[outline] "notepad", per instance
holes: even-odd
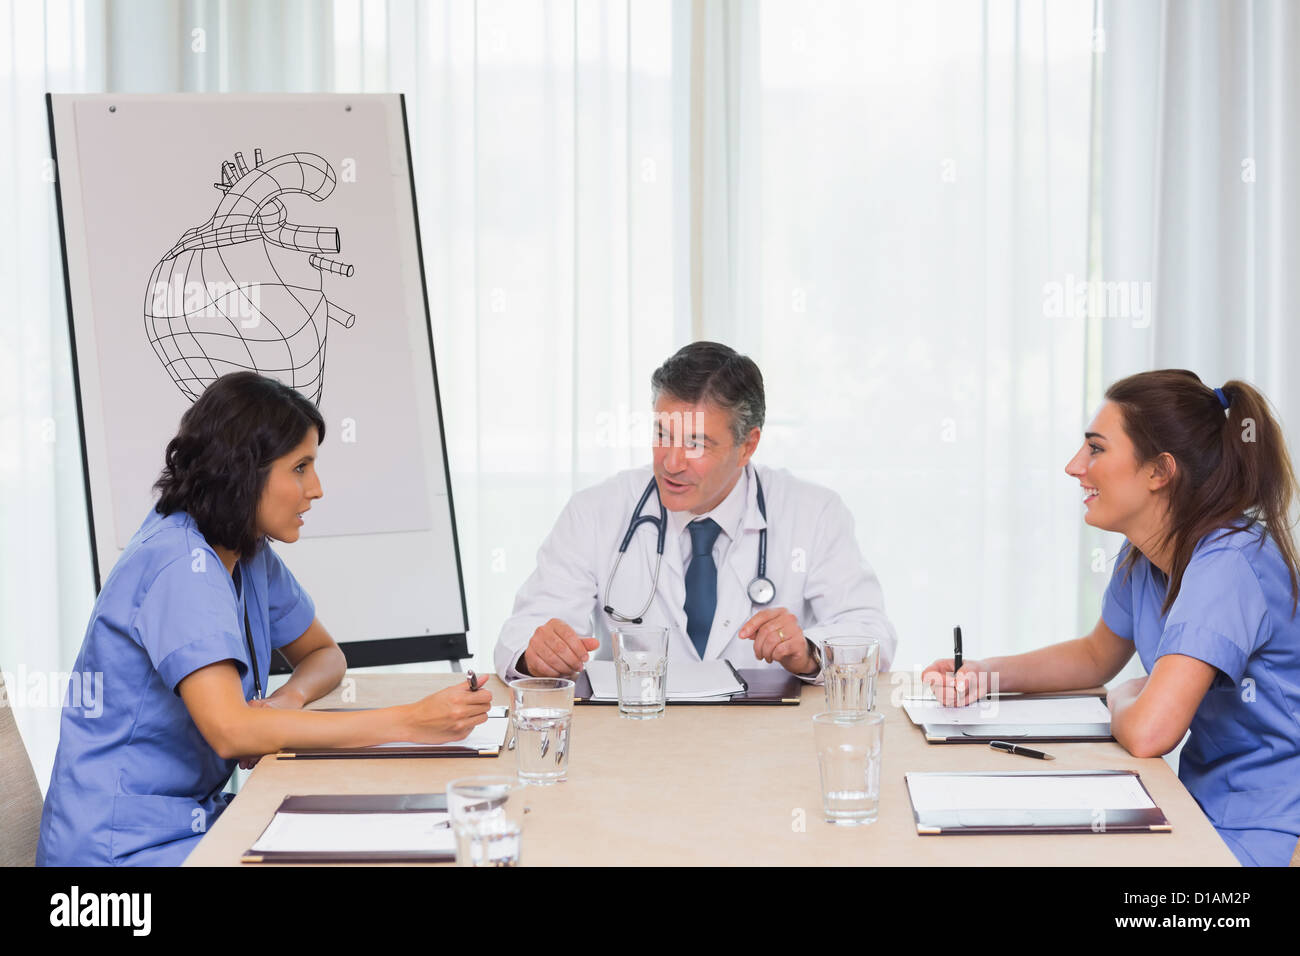
[[[733,695],[743,693],[745,689],[739,682],[733,669],[725,660],[701,661],[674,661],[669,661],[667,696],[668,701],[724,700]],[[616,670],[614,661],[589,661],[585,668],[591,684],[593,700],[616,700],[618,695]]]
[[[905,777],[914,809],[919,813],[939,811],[1018,810],[1067,810],[1090,811],[1100,807],[1109,810],[1148,809],[1156,806],[1135,774],[1094,775],[978,774],[906,773]]]
[[[412,811],[393,813],[278,812],[249,852],[256,853],[385,853],[409,852],[434,854],[455,852],[455,838],[446,811]]]
[[[489,717],[487,721],[473,728],[467,736],[461,739],[437,745],[443,747],[463,747],[480,751],[499,750],[504,744],[509,725],[509,717]],[[367,749],[379,750],[397,748],[428,747],[430,744],[401,741],[379,744]]]
[[[936,701],[912,700],[904,702],[904,709],[914,724],[946,725],[954,726],[1003,725],[1038,726],[1060,724],[1110,724],[1110,712],[1100,698],[1092,696],[1068,697],[1019,698],[982,700],[964,707],[943,707]]]
[[[297,748],[279,753],[280,759],[331,759],[437,757],[498,757],[502,751],[509,725],[508,716],[490,717],[483,723],[473,728],[469,734],[459,740],[438,744],[397,741],[362,747],[336,748]]]
[[[1069,771],[908,772],[904,775],[918,835],[1073,833],[1105,834],[1128,833],[1170,833],[1173,827],[1147,791],[1135,771],[1081,770]]]

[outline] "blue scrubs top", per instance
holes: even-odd
[[[201,735],[175,688],[185,676],[211,663],[233,659],[240,673],[246,700],[255,696],[242,613],[246,605],[262,688],[266,687],[271,651],[301,637],[315,618],[314,604],[268,544],[238,563],[240,589],[186,512],[163,516],[151,511],[110,573],[98,597],[74,670],[78,674],[103,674],[100,701],[70,693],[61,715],[60,739],[41,821],[37,865],[180,865],[231,799],[222,790],[238,761],[222,759]]]
[[[1144,557],[1139,557],[1128,577],[1118,561],[1103,601],[1102,619],[1115,634],[1132,641],[1148,674],[1162,655],[1180,654],[1206,662],[1219,670],[1190,723],[1190,734],[1180,754],[1178,775],[1238,859],[1245,865],[1287,866],[1300,836],[1300,617],[1293,616],[1289,571],[1275,543],[1256,526],[1243,532],[1213,532],[1200,541],[1185,571],[1178,596],[1164,617],[1160,611],[1167,591],[1166,578]]]

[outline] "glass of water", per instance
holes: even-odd
[[[573,707],[574,681],[560,678],[523,678],[509,682],[512,693],[510,740],[507,747],[516,751],[518,777],[524,784],[549,785],[566,779],[569,756],[571,723]]]
[[[458,866],[514,866],[519,864],[524,804],[521,785],[517,778],[505,776],[476,776],[454,780],[448,783],[446,792],[449,815],[456,839],[456,857]]]
[[[653,719],[661,716],[665,711],[668,655],[668,629],[663,627],[629,626],[615,629],[612,633],[612,639],[618,690],[618,704],[621,717],[633,719]]]
[[[838,636],[826,638],[823,648],[826,706],[829,711],[866,712],[874,709],[875,692],[879,661],[879,641],[873,638],[850,636]]]
[[[833,711],[815,715],[813,719],[815,742],[818,758],[825,820],[833,824],[848,826],[874,823],[878,815],[882,743],[884,717],[881,713],[860,711],[856,712]]]

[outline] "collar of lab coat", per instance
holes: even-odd
[[[757,483],[751,479],[750,472],[751,466],[747,465],[731,491],[712,511],[698,515],[687,512],[668,512],[670,537],[681,548],[681,536],[688,533],[688,526],[691,522],[705,518],[713,519],[734,544],[745,530],[765,527],[765,522],[757,507]]]

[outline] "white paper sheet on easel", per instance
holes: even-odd
[[[1135,775],[1125,774],[1087,776],[1081,775],[1046,776],[1026,775],[973,775],[930,773],[906,773],[905,777],[914,809],[918,812],[1010,809],[1023,810],[1109,810],[1148,809],[1156,806]]]
[[[411,811],[392,813],[328,813],[278,812],[250,852],[388,852],[405,851],[452,852],[455,848],[455,837],[450,827],[445,825],[449,818],[446,811]]]
[[[1105,704],[1096,696],[1081,697],[986,699],[964,707],[943,707],[936,702],[912,700],[904,702],[904,707],[913,724],[973,725],[990,724],[1011,724],[1023,726],[1062,724],[1110,724],[1110,714]]]

